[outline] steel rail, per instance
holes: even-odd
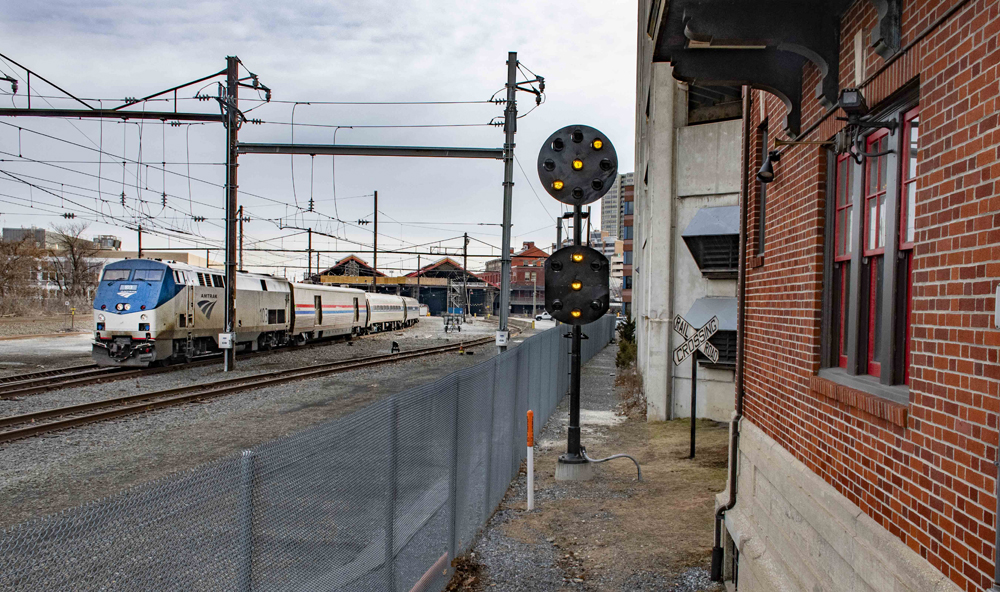
[[[492,342],[494,338],[490,336],[468,342],[461,342],[416,350],[404,353],[384,354],[357,359],[323,363],[315,365],[217,381],[211,383],[185,386],[41,411],[0,418],[0,427],[24,424],[32,424],[25,427],[0,433],[0,443],[100,421],[212,397],[361,368],[431,355]],[[98,412],[41,424],[35,423],[40,420],[94,411]]]
[[[36,379],[63,375],[97,368],[97,364],[88,364],[84,365],[66,367],[15,375],[0,377],[0,385],[22,382]]]
[[[53,390],[85,386],[120,380],[143,375],[156,374],[217,363],[220,353],[212,353],[198,357],[190,362],[178,363],[165,366],[145,367],[98,367],[94,364],[0,378],[0,386],[6,387],[0,394],[0,400],[6,400]],[[250,356],[262,356],[325,346],[340,341],[320,341],[288,348],[240,353],[237,357],[241,359]],[[359,339],[365,336],[354,336]]]

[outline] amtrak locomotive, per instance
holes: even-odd
[[[224,330],[225,275],[220,271],[173,262],[145,259],[125,259],[104,266],[94,302],[95,332],[92,355],[96,363],[103,366],[147,366],[154,363],[188,361],[197,356],[217,351],[219,334]],[[270,275],[239,272],[236,278],[236,346],[248,352],[338,336],[350,336],[410,326],[419,320],[419,303],[412,298],[366,292],[356,289],[294,283]]]

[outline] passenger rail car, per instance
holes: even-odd
[[[368,330],[372,332],[392,330],[402,328],[406,319],[406,309],[403,297],[394,295],[365,292],[368,305]]]

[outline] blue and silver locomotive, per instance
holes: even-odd
[[[107,366],[147,366],[154,363],[181,362],[218,350],[219,335],[224,329],[225,276],[221,270],[149,259],[128,259],[107,264],[103,270],[94,303],[95,327],[93,358],[97,364]],[[236,346],[248,352],[336,336],[348,336],[409,326],[419,319],[411,311],[418,308],[415,299],[385,294],[372,294],[356,289],[297,283],[269,275],[239,272],[236,279]]]

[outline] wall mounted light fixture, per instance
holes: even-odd
[[[775,174],[773,166],[773,162],[779,161],[781,155],[779,151],[774,150],[769,151],[768,155],[761,167],[756,176],[762,183],[769,183],[773,181]]]

